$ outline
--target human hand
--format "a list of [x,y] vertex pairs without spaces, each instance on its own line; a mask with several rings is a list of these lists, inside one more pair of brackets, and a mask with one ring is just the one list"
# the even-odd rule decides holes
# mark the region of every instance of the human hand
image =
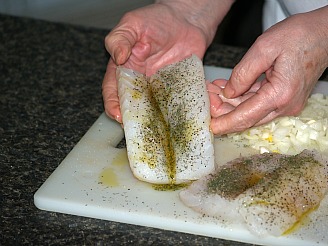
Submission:
[[218,24],[229,9],[232,2],[232,0],[220,1],[205,0],[200,1],[168,0],[144,7],[128,13],[124,16],[119,23],[109,34],[105,40],[105,46],[111,57],[107,67],[103,82],[103,97],[106,114],[122,123],[117,89],[116,72],[117,65],[121,65],[147,75],[151,75],[164,66],[184,59],[192,54],[196,54],[201,59],[204,55],[205,51],[213,39]]
[[[304,108],[306,101],[316,83],[328,65],[328,6],[314,11],[290,17],[272,27],[260,36],[233,70],[229,81],[220,80],[212,85],[211,106],[212,121],[211,127],[214,134],[223,134],[242,131],[250,127],[266,123],[279,116],[296,115]],[[260,82],[254,82],[262,74],[266,75]],[[214,96],[215,91],[220,92],[220,96]],[[224,89],[218,89],[223,83]]]

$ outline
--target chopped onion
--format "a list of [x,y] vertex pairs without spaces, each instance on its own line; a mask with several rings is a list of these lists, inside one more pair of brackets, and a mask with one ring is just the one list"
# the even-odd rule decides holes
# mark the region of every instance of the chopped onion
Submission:
[[284,154],[296,154],[305,149],[317,149],[321,151],[326,151],[328,147],[328,96],[318,93],[318,94],[314,94],[308,99],[307,104],[299,116],[295,117],[291,116],[282,117],[278,118],[271,122],[261,126],[251,128],[241,133],[228,134],[228,137],[236,141],[244,140],[246,144],[262,153],[269,152],[276,152]]

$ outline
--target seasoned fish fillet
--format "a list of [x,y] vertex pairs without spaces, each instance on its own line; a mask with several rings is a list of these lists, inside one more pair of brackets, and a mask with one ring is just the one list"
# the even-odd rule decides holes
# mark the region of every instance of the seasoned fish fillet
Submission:
[[202,61],[194,55],[189,58],[177,63],[165,67],[149,78],[132,70],[121,67],[117,68],[118,88],[129,162],[132,172],[138,179],[155,184],[177,184],[196,179],[213,171],[214,167],[214,155],[213,138],[210,129],[210,110],[209,99],[206,87]]
[[215,216],[231,221],[245,223],[252,232],[260,236],[270,235],[279,236],[291,230],[305,215],[318,207],[328,190],[328,159],[315,151],[305,150],[299,154],[294,156],[269,153],[243,158],[239,158],[230,162],[223,166],[214,173],[206,176],[196,181],[188,188],[180,192],[180,198],[186,205],[201,213],[208,215]]

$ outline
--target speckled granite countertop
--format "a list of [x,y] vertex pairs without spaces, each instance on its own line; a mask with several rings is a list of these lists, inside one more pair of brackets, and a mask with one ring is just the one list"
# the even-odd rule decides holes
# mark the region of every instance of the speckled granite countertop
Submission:
[[[0,15],[0,155],[0,173],[1,187],[0,200],[1,206],[0,245],[120,245],[124,244],[147,245],[245,245],[240,243],[193,235],[101,220],[68,215],[38,210],[33,204],[33,196],[36,191],[60,163],[103,111],[101,91],[101,83],[105,70],[108,56],[102,43],[108,30],[91,29],[22,18]],[[210,48],[205,59],[205,64],[232,68],[245,52],[243,48],[216,45]]]

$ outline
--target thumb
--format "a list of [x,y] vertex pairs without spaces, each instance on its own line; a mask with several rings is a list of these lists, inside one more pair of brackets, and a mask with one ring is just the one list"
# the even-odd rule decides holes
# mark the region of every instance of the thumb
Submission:
[[223,95],[227,98],[234,98],[240,96],[251,88],[251,87],[261,75],[271,68],[274,65],[275,57],[273,54],[265,53],[261,52],[256,42],[248,51],[244,56],[240,62],[235,66],[227,83],[223,91]]
[[123,28],[122,26],[119,26],[114,29],[106,36],[105,41],[105,46],[111,57],[116,64],[117,65],[121,65],[125,63],[128,59],[131,54],[132,50],[132,48],[135,44],[137,40],[136,34],[130,30],[128,29]]

